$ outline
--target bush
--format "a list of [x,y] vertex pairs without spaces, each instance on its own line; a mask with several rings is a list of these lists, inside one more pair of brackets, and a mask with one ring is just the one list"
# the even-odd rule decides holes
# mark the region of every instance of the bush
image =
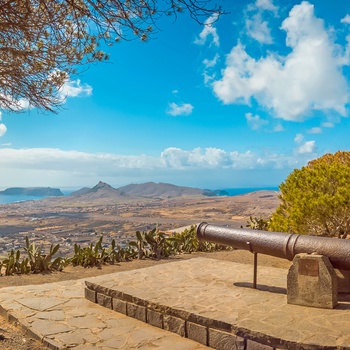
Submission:
[[350,231],[350,152],[338,152],[334,154],[327,154],[322,157],[312,161],[306,166],[301,169],[294,170],[280,186],[281,193],[280,198],[282,202],[273,215],[269,227],[270,231],[288,232],[302,234],[310,234],[342,238],[346,238]]

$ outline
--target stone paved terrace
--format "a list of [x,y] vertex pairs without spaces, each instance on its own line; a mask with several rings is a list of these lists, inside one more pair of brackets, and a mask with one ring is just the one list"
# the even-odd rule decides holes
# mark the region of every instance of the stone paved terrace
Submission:
[[[0,288],[0,312],[7,317],[9,321],[14,322],[30,336],[41,341],[50,349],[102,350],[122,349],[126,350],[133,349],[202,350],[209,348],[198,343],[175,334],[152,326],[92,303],[84,298],[84,280],[78,280],[38,285]],[[100,278],[103,277],[102,282],[107,276],[93,277],[89,280],[99,283]],[[115,279],[115,273],[108,278]]]
[[[87,282],[90,290],[87,294],[92,300],[96,289],[96,299],[102,304],[147,321],[148,324],[101,306],[84,298],[85,280],[69,281],[32,286],[0,288],[0,311],[34,338],[39,339],[51,349],[99,350],[122,349],[141,349],[192,350],[208,349],[199,342],[207,342],[219,349],[269,350],[274,349],[350,349],[350,302],[340,298],[340,305],[334,310],[309,308],[286,304],[286,269],[258,267],[258,290],[251,289],[253,266],[202,258],[197,258],[136,270],[89,278]],[[196,342],[159,328],[165,326],[172,331],[195,338]],[[176,323],[176,319],[185,320],[185,324]]]
[[337,309],[318,309],[287,304],[286,290],[287,270],[269,267],[258,267],[258,290],[251,289],[254,266],[204,258],[197,258],[142,269],[102,276],[97,280],[90,279],[86,282],[87,288],[85,294],[88,299],[101,305],[144,321],[161,328],[168,329],[176,333],[217,349],[263,350],[282,349],[350,349],[350,297],[341,295]]

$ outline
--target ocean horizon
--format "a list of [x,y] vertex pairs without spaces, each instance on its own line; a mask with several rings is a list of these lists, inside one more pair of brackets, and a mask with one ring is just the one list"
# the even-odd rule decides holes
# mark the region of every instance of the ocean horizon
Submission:
[[[266,190],[279,191],[279,187],[251,187],[247,188],[224,188],[219,190],[225,191],[227,192],[229,196],[233,196],[245,194],[262,190]],[[35,196],[13,195],[0,195],[0,204],[7,204],[25,201],[35,200],[39,200],[48,197],[46,196]],[[75,190],[61,190],[64,195],[67,196],[71,194]]]

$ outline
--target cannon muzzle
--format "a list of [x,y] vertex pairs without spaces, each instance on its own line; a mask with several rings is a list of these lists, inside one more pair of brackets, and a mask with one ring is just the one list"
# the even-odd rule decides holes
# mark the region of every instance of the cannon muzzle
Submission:
[[232,247],[238,249],[248,250],[255,253],[259,253],[285,259],[292,260],[296,254],[305,253],[311,254],[314,253],[327,256],[334,268],[350,270],[350,240],[323,237],[306,235],[292,234],[244,229],[235,229],[220,227],[203,222],[197,228],[197,237],[199,241],[207,241]]

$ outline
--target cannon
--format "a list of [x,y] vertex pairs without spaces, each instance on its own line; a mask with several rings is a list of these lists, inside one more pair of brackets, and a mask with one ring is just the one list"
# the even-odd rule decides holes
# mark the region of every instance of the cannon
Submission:
[[288,272],[287,281],[287,302],[291,304],[324,308],[334,308],[338,305],[337,292],[350,293],[350,240],[339,239],[316,236],[293,234],[242,229],[234,229],[210,225],[204,222],[197,226],[197,237],[199,241],[207,241],[221,245],[231,246],[237,249],[248,250],[254,254],[254,267],[253,288],[257,289],[257,257],[259,253],[289,260],[293,262]]
[[197,237],[199,241],[207,241],[232,247],[238,249],[248,250],[254,253],[259,253],[285,259],[292,261],[295,255],[302,253],[322,255],[328,257],[333,267],[344,270],[350,270],[350,240],[337,239],[317,236],[304,235],[262,231],[243,229],[234,229],[216,226],[203,222],[197,226]]

